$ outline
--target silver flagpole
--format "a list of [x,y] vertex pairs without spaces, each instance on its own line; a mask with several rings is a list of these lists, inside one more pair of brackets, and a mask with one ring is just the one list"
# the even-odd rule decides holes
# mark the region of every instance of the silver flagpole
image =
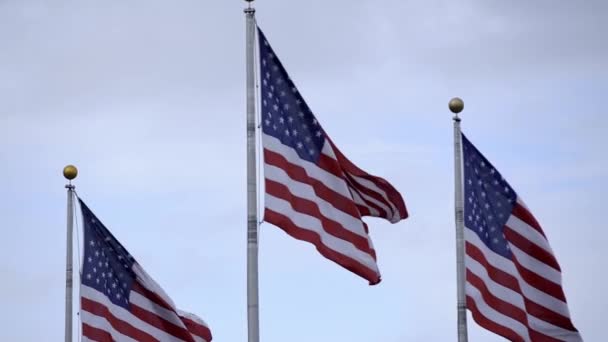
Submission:
[[259,342],[259,315],[258,292],[258,232],[256,154],[255,93],[254,64],[256,23],[255,22],[255,9],[251,7],[252,0],[244,0],[248,2],[248,7],[244,10],[246,18],[246,99],[247,123],[246,127],[247,131],[247,296],[248,342]]
[[454,124],[454,159],[455,181],[455,210],[456,232],[457,270],[457,296],[458,342],[468,342],[467,329],[467,324],[465,294],[465,278],[464,255],[464,205],[462,175],[462,153],[460,124],[461,118],[457,115],[464,109],[464,102],[459,98],[452,98],[449,103],[449,108],[454,114],[453,118]]
[[74,215],[73,210],[73,200],[75,187],[71,182],[78,174],[77,168],[72,165],[68,165],[63,170],[63,175],[68,180],[68,184],[64,187],[67,188],[67,228],[66,251],[66,281],[65,304],[65,342],[71,342],[73,333],[72,326],[72,319],[73,307],[72,303],[73,295],[73,219]]

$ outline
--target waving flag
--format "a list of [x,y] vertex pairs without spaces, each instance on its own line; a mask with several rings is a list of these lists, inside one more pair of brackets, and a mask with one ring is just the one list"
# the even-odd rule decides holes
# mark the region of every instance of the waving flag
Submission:
[[476,322],[483,327],[512,341],[583,341],[571,321],[566,299],[561,284],[561,270],[544,233],[537,221],[514,190],[492,165],[471,143],[463,134],[462,138],[464,162],[464,197],[465,203],[464,220],[466,283],[467,306]]
[[178,310],[170,299],[160,287],[142,268],[95,216],[85,204],[79,199],[84,221],[84,262],[81,277],[81,303],[82,341],[112,342],[117,341],[168,341],[209,342],[213,339],[209,328],[203,320],[192,314]]
[[383,179],[369,174],[357,167],[342,154],[323,129],[305,102],[261,31],[258,28],[261,69],[261,107],[265,186],[265,221],[276,225],[294,238],[312,243],[323,256],[366,279],[372,284],[380,283],[380,274],[376,261],[376,256],[366,224],[362,220],[363,216],[381,217],[393,223],[400,221],[408,216],[403,199],[393,186]]

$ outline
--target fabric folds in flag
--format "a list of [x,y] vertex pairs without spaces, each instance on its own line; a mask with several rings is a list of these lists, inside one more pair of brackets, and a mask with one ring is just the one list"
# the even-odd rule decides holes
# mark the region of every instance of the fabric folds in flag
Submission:
[[279,227],[294,238],[312,243],[322,255],[369,281],[371,285],[379,283],[381,278],[376,259],[376,254],[369,235],[368,228],[362,217],[367,216],[379,217],[394,223],[406,218],[408,214],[403,198],[397,190],[384,179],[369,174],[356,166],[340,152],[319,123],[290,78],[262,32],[258,27],[261,80],[261,117],[265,186],[265,207],[264,220]]
[[80,291],[81,303],[82,341],[112,342],[117,341],[166,341],[211,342],[212,335],[208,325],[196,315],[177,309],[173,302],[157,283],[153,280],[92,212],[83,201],[79,199],[84,224],[84,255]]
[[572,322],[562,286],[561,269],[541,227],[523,201],[498,171],[475,147],[462,133],[464,179],[464,199],[466,291],[467,306],[476,322],[483,327],[512,341],[583,341]]

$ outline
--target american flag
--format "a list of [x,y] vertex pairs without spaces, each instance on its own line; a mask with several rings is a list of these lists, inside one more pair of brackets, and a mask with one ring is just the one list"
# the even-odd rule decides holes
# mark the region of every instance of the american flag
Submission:
[[384,179],[370,175],[353,164],[340,152],[324,131],[291,80],[260,29],[258,27],[261,70],[261,108],[265,187],[265,221],[276,225],[294,238],[312,243],[323,256],[366,279],[373,285],[380,282],[380,275],[376,260],[376,255],[369,234],[367,225],[361,220],[364,215],[384,218],[393,223],[400,221],[408,216],[404,202],[398,191]]
[[466,290],[467,306],[476,322],[483,327],[512,341],[583,341],[571,320],[562,285],[560,268],[543,230],[522,200],[497,170],[471,143],[462,133],[464,168],[464,199]]
[[154,280],[145,272],[128,252],[114,237],[95,216],[83,201],[79,199],[84,225],[84,255],[80,289],[81,303],[82,341],[112,342],[117,341],[176,341],[209,342],[213,339],[209,328],[203,320],[192,314],[177,309],[172,301]]

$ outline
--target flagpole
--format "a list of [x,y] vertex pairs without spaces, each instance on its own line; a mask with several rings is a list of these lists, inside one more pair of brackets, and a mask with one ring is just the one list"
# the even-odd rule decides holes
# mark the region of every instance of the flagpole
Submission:
[[78,172],[76,167],[72,165],[68,165],[63,170],[64,177],[68,180],[68,184],[64,186],[67,190],[67,228],[66,251],[66,281],[65,304],[65,342],[71,342],[73,333],[72,326],[72,320],[73,306],[72,302],[73,296],[73,219],[74,215],[73,210],[74,185],[72,185],[71,181],[76,178]]
[[449,109],[454,114],[453,118],[454,136],[454,154],[455,188],[455,210],[456,232],[457,270],[457,312],[458,342],[467,342],[468,338],[467,333],[466,303],[465,300],[465,278],[464,255],[464,205],[462,177],[462,156],[460,118],[458,115],[464,108],[464,104],[462,100],[456,97],[450,100],[449,105]]
[[256,30],[255,17],[255,9],[251,7],[252,0],[245,0],[248,4],[244,11],[246,19],[246,80],[247,144],[247,308],[248,330],[248,342],[259,342],[259,315],[258,292],[258,224],[256,158],[256,135],[255,112],[255,81],[254,74],[255,34]]

